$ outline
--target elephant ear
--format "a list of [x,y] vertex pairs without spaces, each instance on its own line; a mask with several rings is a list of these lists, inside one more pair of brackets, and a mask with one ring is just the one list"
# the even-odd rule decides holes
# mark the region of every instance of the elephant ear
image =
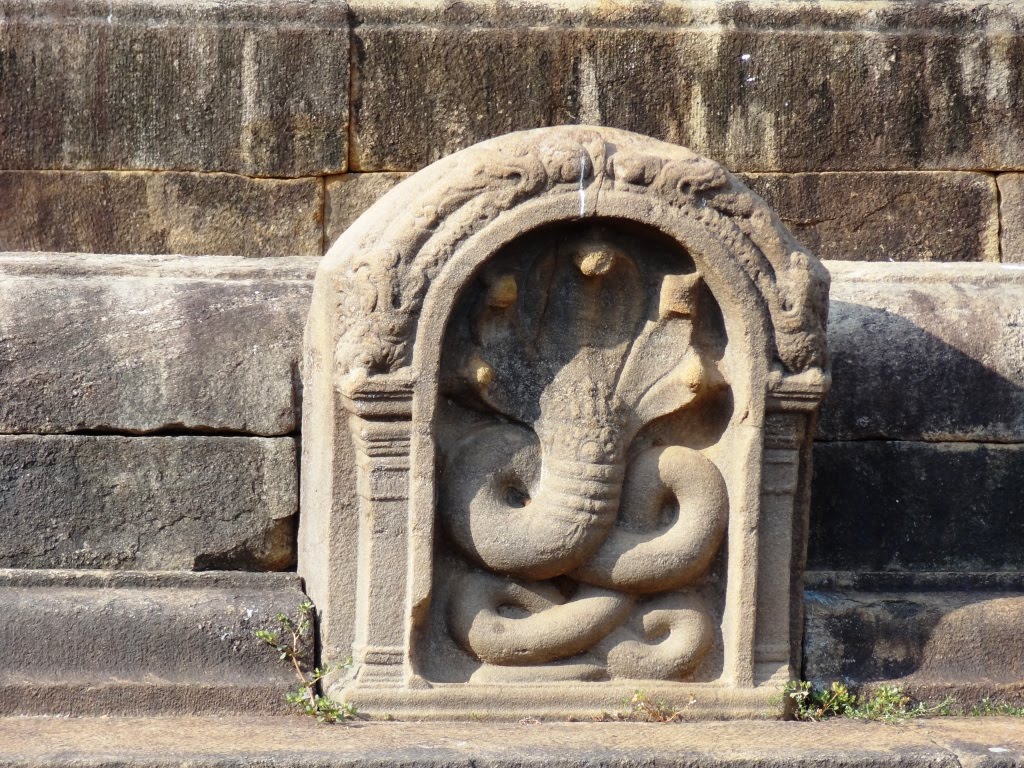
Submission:
[[673,413],[686,407],[706,393],[719,389],[726,383],[715,365],[706,361],[699,351],[691,351],[686,358],[667,374],[655,381],[651,387],[645,391],[635,406],[635,411],[640,425],[645,425],[656,419]]
[[619,379],[617,390],[620,400],[632,410],[637,430],[656,419],[685,408],[705,393],[721,388],[725,383],[718,369],[706,354],[695,344],[694,331],[701,294],[705,289],[700,275],[696,273],[664,275],[655,319],[649,319],[634,342]]

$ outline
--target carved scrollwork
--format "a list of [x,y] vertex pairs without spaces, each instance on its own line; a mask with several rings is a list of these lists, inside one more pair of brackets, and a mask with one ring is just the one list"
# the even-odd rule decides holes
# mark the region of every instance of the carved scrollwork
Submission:
[[460,152],[435,165],[418,198],[421,203],[399,213],[384,233],[375,230],[355,239],[350,269],[337,287],[339,295],[349,297],[339,309],[337,320],[343,331],[335,353],[340,379],[357,367],[371,374],[390,373],[410,364],[417,317],[428,286],[462,243],[503,215],[532,200],[578,194],[581,218],[601,216],[600,198],[604,189],[647,197],[697,221],[710,237],[722,243],[753,284],[771,315],[776,353],[783,368],[795,372],[826,365],[825,321],[828,274],[797,245],[763,202],[715,163],[686,149],[613,129],[562,127],[505,136]]

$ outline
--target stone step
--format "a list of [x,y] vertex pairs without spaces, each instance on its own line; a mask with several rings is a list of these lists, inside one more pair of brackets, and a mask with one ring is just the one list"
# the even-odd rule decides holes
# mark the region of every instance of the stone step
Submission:
[[[0,644],[5,649],[0,661],[0,715],[51,714],[64,715],[244,712],[279,713],[286,707],[283,694],[297,685],[291,670],[253,633],[260,629],[278,629],[277,613],[295,614],[304,597],[296,574],[280,574],[32,570],[0,570]],[[0,749],[14,743],[0,733]]]
[[1009,768],[1024,765],[1024,720],[1017,718],[943,718],[909,721],[893,725],[846,720],[811,722],[588,723],[500,724],[473,722],[436,724],[363,722],[350,725],[319,725],[308,717],[176,717],[153,719],[101,718],[0,718],[0,766],[7,768],[46,768],[71,765],[81,768],[211,766],[230,768],[257,765],[267,768],[413,768],[521,768],[586,765],[614,768],[682,767],[690,768],[772,768],[838,766],[865,768]]

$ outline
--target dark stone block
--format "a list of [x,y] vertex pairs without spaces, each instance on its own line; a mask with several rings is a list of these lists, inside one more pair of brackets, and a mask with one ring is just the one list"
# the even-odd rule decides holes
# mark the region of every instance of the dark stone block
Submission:
[[1024,445],[957,443],[931,444],[903,442],[869,441],[815,444],[808,568],[826,570],[897,571],[990,571],[1024,569]]
[[1024,645],[1019,642],[1020,625],[1024,617],[1024,592],[946,591],[936,592],[836,592],[808,590],[805,604],[804,677],[822,686],[839,679],[860,687],[881,684],[898,685],[911,696],[939,701],[949,698],[969,707],[984,698],[1024,703]]
[[816,437],[826,440],[894,439],[898,440],[1024,442],[1024,271],[996,265],[830,264],[832,283],[828,327],[833,385],[823,404]]
[[295,442],[290,438],[57,436],[0,436],[0,504],[4,517],[4,530],[0,540],[0,568],[56,568],[284,570],[295,563],[295,517],[298,502]]
[[865,173],[743,174],[742,180],[765,199],[799,241],[821,259],[857,261],[933,261],[938,262],[999,261],[999,221],[996,184],[990,175],[981,173],[889,172]]

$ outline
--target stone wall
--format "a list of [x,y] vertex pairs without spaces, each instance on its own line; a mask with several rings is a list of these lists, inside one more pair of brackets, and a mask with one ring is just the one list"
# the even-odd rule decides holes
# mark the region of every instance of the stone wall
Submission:
[[[1016,264],[1024,261],[1024,12],[1007,2],[876,3],[596,2],[502,3],[379,0],[205,3],[131,0],[0,0],[0,323],[0,569],[278,570],[294,566],[301,334],[317,259],[358,214],[406,175],[453,151],[513,130],[565,123],[609,124],[689,146],[738,173],[834,272],[830,331],[834,386],[821,415],[815,457],[804,674],[815,679],[901,680],[923,691],[968,691],[983,669],[1006,696],[1024,675],[1024,662],[999,640],[1001,628],[1024,621],[1024,274]],[[273,587],[272,614],[297,585],[285,574]],[[10,571],[14,590],[45,588]],[[189,709],[188,696],[168,696],[166,707]]]

